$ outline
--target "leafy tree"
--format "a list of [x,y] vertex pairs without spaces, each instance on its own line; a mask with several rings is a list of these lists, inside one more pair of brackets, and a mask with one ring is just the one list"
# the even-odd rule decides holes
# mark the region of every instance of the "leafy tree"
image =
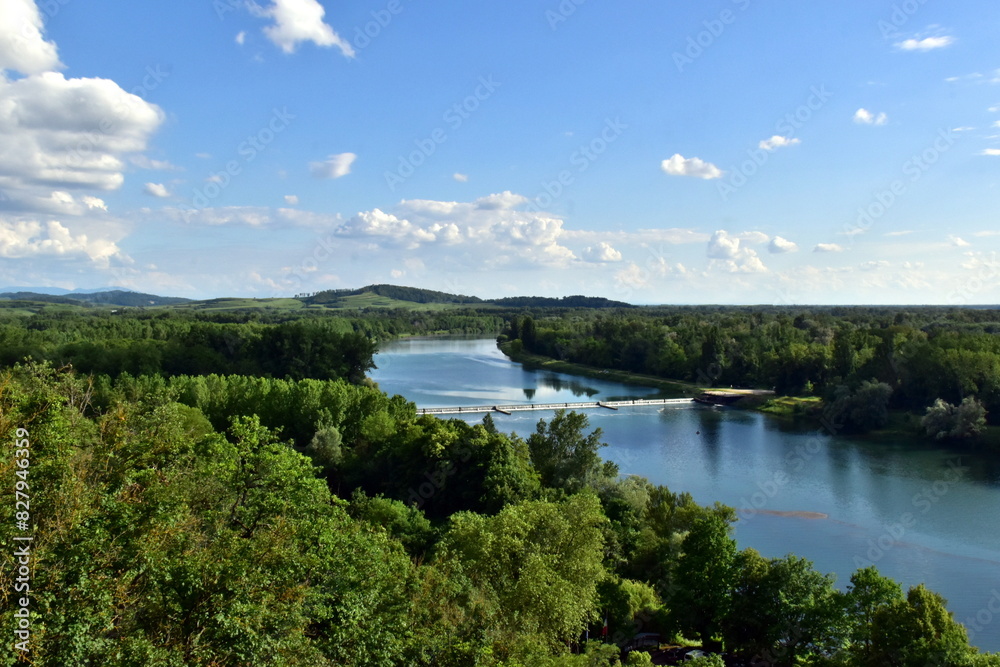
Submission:
[[583,435],[590,424],[586,414],[558,410],[550,422],[539,421],[535,433],[530,436],[527,442],[532,461],[544,486],[562,489],[572,493],[602,480],[617,477],[617,467],[610,463],[602,461],[598,451],[606,445],[601,440],[601,430],[597,429],[587,435]]
[[603,527],[607,520],[601,512],[599,500],[591,495],[575,495],[559,503],[529,502],[508,506],[492,518],[465,512],[454,515],[441,544],[439,559],[449,561],[472,582],[479,595],[490,601],[488,615],[478,621],[492,641],[499,655],[515,655],[524,651],[525,646],[548,653],[581,635],[588,622],[597,619],[597,586],[605,574],[602,564]]
[[840,424],[848,431],[864,432],[883,427],[888,423],[888,405],[893,389],[887,384],[874,381],[864,381],[857,390],[853,391],[846,385],[840,385],[834,389],[831,403],[825,411],[834,423]]
[[921,426],[925,428],[927,435],[938,440],[971,438],[980,435],[986,426],[986,411],[980,402],[974,397],[966,397],[958,407],[938,398],[932,406],[928,407],[925,415],[921,420]]
[[947,667],[968,665],[973,653],[969,646],[965,628],[955,621],[946,608],[945,599],[921,585],[909,589],[905,600],[894,600],[878,608],[872,618],[870,661],[861,663],[862,667],[879,665],[889,667]]
[[735,574],[736,543],[729,535],[728,524],[718,517],[710,515],[696,520],[688,535],[684,539],[682,547],[683,552],[677,562],[673,579],[673,589],[668,601],[671,617],[676,627],[684,636],[701,640],[707,648],[717,647],[726,619],[730,612],[732,597],[732,586]]
[[857,659],[860,665],[871,664],[873,649],[873,626],[876,613],[883,609],[904,599],[900,584],[879,574],[874,565],[857,571],[852,575],[848,592],[844,598],[849,626],[850,651]]

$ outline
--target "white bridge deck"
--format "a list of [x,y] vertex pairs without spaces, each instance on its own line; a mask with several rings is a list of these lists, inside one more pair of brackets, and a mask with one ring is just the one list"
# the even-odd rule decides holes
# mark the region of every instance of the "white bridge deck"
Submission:
[[677,399],[641,399],[618,401],[574,402],[538,404],[533,403],[504,405],[445,407],[418,408],[417,413],[421,415],[447,415],[492,412],[500,412],[506,414],[521,411],[556,410],[565,409],[575,410],[601,408],[616,410],[623,407],[631,407],[655,405],[674,405],[689,404],[695,402],[693,398],[681,398]]

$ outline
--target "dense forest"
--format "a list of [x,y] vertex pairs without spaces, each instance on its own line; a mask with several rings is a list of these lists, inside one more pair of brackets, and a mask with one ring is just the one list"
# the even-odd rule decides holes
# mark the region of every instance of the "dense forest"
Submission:
[[[0,324],[0,437],[31,448],[27,473],[8,455],[0,461],[1,495],[14,508],[16,479],[31,498],[31,660],[37,665],[587,665],[650,664],[648,653],[627,650],[639,632],[727,653],[729,664],[927,667],[1000,666],[1000,656],[978,654],[939,596],[921,586],[905,591],[872,568],[855,571],[845,592],[801,557],[764,558],[752,550],[738,550],[729,530],[737,517],[732,507],[697,505],[689,495],[626,476],[601,458],[602,439],[582,414],[558,412],[526,438],[500,432],[488,417],[476,424],[418,415],[412,402],[384,394],[366,378],[378,338],[438,316],[484,327],[497,315],[385,313],[378,316],[276,319],[245,315],[205,316],[150,314],[15,318]],[[703,351],[722,369],[734,369],[736,322],[729,313],[681,315],[675,322],[557,311],[552,316],[511,314],[509,335],[540,351],[548,341],[619,335],[609,349],[630,340],[663,335],[682,350]],[[861,316],[838,320],[858,331],[849,373],[826,380],[863,378],[884,339],[904,344]],[[765,313],[759,325],[746,328],[747,342],[759,327],[791,345],[820,345],[809,337],[827,321]],[[5,625],[13,628],[13,550],[5,549],[2,584]],[[966,353],[966,340],[989,337],[986,321],[953,327],[956,345],[934,347]],[[905,341],[929,342],[944,334],[895,320],[885,328],[912,331]],[[9,545],[18,532],[10,521],[0,524],[0,540]],[[9,640],[1,651],[8,665],[19,656]],[[693,665],[723,665],[715,656],[688,662]]]
[[710,386],[772,388],[780,395],[823,397],[831,419],[847,430],[862,431],[886,425],[889,409],[922,412],[939,401],[955,414],[964,402],[974,425],[984,417],[993,425],[1000,422],[1000,314],[992,310],[932,308],[915,309],[893,308],[682,308],[677,307],[610,313],[577,312],[555,316],[543,312],[513,317],[504,335],[515,354],[520,350],[590,366],[638,372]]

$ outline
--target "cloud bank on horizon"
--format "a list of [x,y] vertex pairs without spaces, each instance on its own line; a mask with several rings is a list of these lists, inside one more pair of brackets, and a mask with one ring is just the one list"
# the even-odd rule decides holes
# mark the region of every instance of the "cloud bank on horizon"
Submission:
[[147,10],[105,0],[77,4],[4,0],[0,41],[0,281],[78,289],[106,285],[180,296],[279,296],[385,281],[482,296],[591,294],[639,303],[1000,303],[1000,65],[992,42],[1000,26],[1000,6],[981,0],[959,6],[927,3],[908,13],[891,1],[812,8],[767,7],[736,0],[630,11],[589,3],[553,22],[559,3],[469,7],[461,14],[397,0],[373,8],[316,0],[178,2]]

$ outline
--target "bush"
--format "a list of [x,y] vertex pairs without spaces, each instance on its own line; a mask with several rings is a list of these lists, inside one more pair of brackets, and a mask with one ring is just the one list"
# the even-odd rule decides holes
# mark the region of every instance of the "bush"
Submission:
[[921,426],[925,428],[927,435],[937,440],[970,438],[980,435],[986,426],[986,411],[982,404],[974,397],[966,397],[958,407],[938,398],[932,406],[928,407],[925,415],[921,420]]

